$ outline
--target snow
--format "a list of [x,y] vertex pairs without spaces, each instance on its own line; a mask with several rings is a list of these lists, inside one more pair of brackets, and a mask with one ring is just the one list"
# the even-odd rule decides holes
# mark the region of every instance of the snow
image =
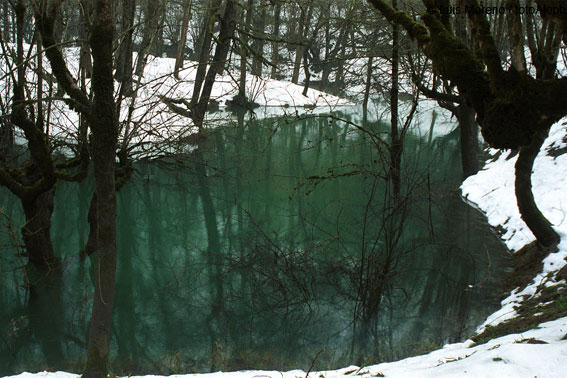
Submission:
[[[175,59],[150,56],[142,77],[134,76],[133,80],[136,96],[123,98],[120,110],[120,120],[121,124],[119,145],[137,146],[135,150],[136,158],[147,157],[177,152],[175,140],[180,140],[197,131],[190,119],[172,112],[160,98],[191,100],[197,69],[197,62],[186,61],[179,73],[179,81],[173,77]],[[258,104],[253,116],[258,118],[309,113],[326,113],[354,104],[348,100],[314,89],[309,89],[305,97],[302,93],[303,86],[284,81],[262,78],[249,74],[246,81],[246,97]],[[217,75],[210,98],[218,102],[220,111],[206,113],[205,126],[211,128],[225,122],[229,114],[226,109],[227,101],[233,98],[238,92],[237,80],[240,74],[234,70],[230,70],[221,75]],[[79,116],[60,101],[53,101],[49,122],[51,135],[73,144],[78,132]],[[6,78],[14,67],[9,53],[6,60],[0,49],[0,91],[4,105],[9,106],[11,99],[11,89]],[[80,48],[67,48],[63,51],[71,74],[78,78]],[[27,83],[37,83],[37,78],[33,70],[27,70]],[[25,52],[31,49],[31,54],[35,54],[35,46],[24,45]],[[37,87],[31,84],[28,89],[34,97]],[[116,98],[119,98],[120,85],[115,88]],[[44,81],[44,92],[49,92],[48,83]],[[44,57],[44,67],[50,67],[48,60]],[[31,61],[31,68],[35,68],[35,61]],[[130,116],[132,122],[126,122]],[[11,49],[14,45],[6,44]]]

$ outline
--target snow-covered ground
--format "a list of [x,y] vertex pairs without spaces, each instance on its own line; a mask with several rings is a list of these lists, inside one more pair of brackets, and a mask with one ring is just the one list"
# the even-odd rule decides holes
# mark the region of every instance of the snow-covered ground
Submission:
[[[197,62],[186,61],[179,73],[179,80],[173,76],[175,59],[150,56],[147,63],[142,77],[133,76],[135,96],[122,98],[120,110],[120,137],[119,144],[137,145],[135,157],[160,155],[164,153],[176,152],[180,141],[197,131],[190,118],[174,113],[162,99],[183,100],[189,101],[192,95],[197,69]],[[303,86],[284,81],[257,77],[249,74],[246,81],[246,97],[259,106],[253,110],[257,118],[308,113],[326,113],[354,104],[348,100],[311,88],[303,95]],[[220,110],[207,113],[205,121],[206,127],[213,127],[226,122],[229,115],[226,109],[227,101],[233,98],[238,92],[239,73],[235,70],[229,70],[222,75],[218,75],[212,89],[211,99],[218,104]],[[64,101],[54,101],[51,105],[46,123],[49,124],[51,136],[74,143],[78,134],[79,115],[68,108]],[[0,49],[0,99],[7,108],[11,105],[12,91],[9,81],[10,73],[16,70],[10,54],[5,55]],[[73,48],[63,50],[69,69],[74,77],[79,77],[79,48]],[[32,60],[26,78],[31,98],[36,97],[38,80],[34,69],[36,62]],[[24,45],[26,55],[35,56],[35,46]],[[44,81],[43,89],[46,94],[51,90],[48,82]],[[50,64],[45,56],[42,63],[49,70]],[[119,98],[120,84],[115,89],[117,99]],[[14,45],[6,44],[7,48],[15,49]],[[180,104],[181,109],[186,105]]]

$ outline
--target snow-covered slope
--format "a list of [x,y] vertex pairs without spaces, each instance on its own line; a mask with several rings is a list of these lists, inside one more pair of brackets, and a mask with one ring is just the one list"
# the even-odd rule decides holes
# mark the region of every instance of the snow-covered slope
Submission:
[[[535,162],[532,177],[534,197],[541,211],[554,226],[561,239],[558,252],[550,254],[544,261],[543,271],[534,278],[531,284],[521,290],[514,290],[510,296],[503,301],[503,307],[488,318],[479,328],[480,333],[488,325],[494,326],[516,315],[514,307],[522,301],[525,296],[530,297],[535,296],[541,286],[552,286],[557,284],[556,273],[567,264],[567,222],[566,217],[567,193],[566,189],[567,179],[567,154],[559,154],[567,145],[565,140],[567,121],[564,119],[553,126]],[[485,168],[476,175],[467,179],[462,186],[463,196],[485,213],[489,223],[494,227],[501,226],[505,231],[502,238],[510,250],[516,251],[536,239],[521,219],[517,206],[514,193],[514,166],[518,156],[509,158],[509,153],[505,151],[490,150],[494,160],[486,164]]]

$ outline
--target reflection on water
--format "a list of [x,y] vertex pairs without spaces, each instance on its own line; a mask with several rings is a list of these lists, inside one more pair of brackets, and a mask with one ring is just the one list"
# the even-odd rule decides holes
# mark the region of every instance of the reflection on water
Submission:
[[[428,144],[408,134],[402,174],[404,193],[400,202],[391,197],[384,160],[388,158],[379,135],[388,128],[377,122],[367,124],[364,131],[343,122],[312,116],[305,119],[237,120],[213,132],[190,154],[167,161],[138,163],[132,180],[118,193],[118,277],[113,330],[113,372],[117,374],[164,373],[255,368],[288,369],[309,368],[315,357],[315,370],[401,357],[468,336],[490,309],[499,287],[499,274],[506,265],[503,248],[475,211],[466,207],[458,197],[459,159],[456,141],[447,136]],[[64,369],[79,372],[83,365],[91,301],[94,257],[81,260],[77,257],[88,236],[87,214],[93,185],[92,179],[79,184],[58,183],[52,231],[54,246],[64,259],[61,272],[50,276],[32,298],[25,289],[25,277],[16,248],[4,247],[0,258],[0,376],[27,370]],[[18,203],[3,191],[4,212],[10,215],[17,234],[22,220]]]

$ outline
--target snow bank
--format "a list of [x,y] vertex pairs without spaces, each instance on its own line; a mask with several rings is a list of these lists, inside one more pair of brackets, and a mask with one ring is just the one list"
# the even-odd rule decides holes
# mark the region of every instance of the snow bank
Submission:
[[[551,286],[557,284],[554,274],[566,264],[567,250],[567,226],[566,217],[567,193],[565,189],[567,182],[567,154],[558,155],[554,152],[567,147],[565,140],[567,120],[563,119],[553,126],[535,162],[532,177],[534,197],[541,211],[550,221],[561,238],[558,252],[550,254],[544,261],[543,270],[523,290],[515,289],[502,303],[502,308],[489,316],[476,332],[482,332],[487,325],[496,325],[517,315],[515,308],[524,298],[534,296],[541,285]],[[468,178],[461,187],[464,198],[484,212],[491,227],[501,226],[504,230],[502,238],[510,250],[516,251],[536,239],[521,219],[514,194],[514,166],[518,156],[510,157],[510,151],[489,150],[494,159],[486,164],[485,168],[474,176]]]

